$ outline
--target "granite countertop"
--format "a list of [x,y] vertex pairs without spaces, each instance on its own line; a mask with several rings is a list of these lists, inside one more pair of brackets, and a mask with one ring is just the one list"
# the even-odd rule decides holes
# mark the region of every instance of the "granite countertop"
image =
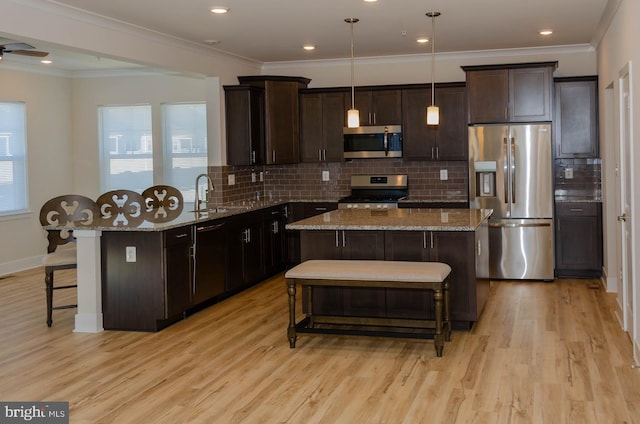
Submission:
[[409,208],[405,209],[377,210],[358,210],[348,209],[336,210],[288,224],[285,228],[293,230],[390,230],[413,231],[475,231],[494,211],[490,209],[422,209]]
[[602,203],[602,198],[595,196],[591,196],[561,195],[555,195],[554,199],[556,203]]

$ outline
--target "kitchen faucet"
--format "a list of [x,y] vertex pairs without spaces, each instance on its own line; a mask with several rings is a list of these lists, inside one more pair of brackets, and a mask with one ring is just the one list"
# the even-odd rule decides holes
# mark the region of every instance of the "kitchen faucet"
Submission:
[[[204,210],[207,210],[207,205],[208,201],[209,193],[215,190],[211,179],[208,174],[202,173],[197,176],[195,182],[195,203],[194,208],[196,212],[202,211],[201,204],[204,204]],[[199,195],[199,181],[201,177],[206,177],[208,186],[205,192],[204,199],[200,200]]]

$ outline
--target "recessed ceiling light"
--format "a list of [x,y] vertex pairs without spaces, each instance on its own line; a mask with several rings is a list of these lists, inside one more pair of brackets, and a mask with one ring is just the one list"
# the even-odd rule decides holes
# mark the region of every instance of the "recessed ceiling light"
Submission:
[[377,0],[363,0],[366,2],[377,2]]
[[208,40],[203,40],[204,43],[211,46],[215,45],[220,44],[220,42],[219,40],[211,39],[206,39]]
[[429,42],[429,39],[427,38],[419,38],[415,41],[420,44],[424,44]]
[[213,7],[212,9],[211,7],[211,12],[215,14],[225,14],[229,12],[229,9],[225,7]]
[[53,61],[46,59],[41,60],[41,63],[44,64],[51,64],[52,62]]
[[304,44],[303,49],[309,51],[315,50],[315,46],[313,45],[305,45]]
[[544,36],[548,36],[553,34],[553,31],[549,29],[545,30],[543,30],[539,31],[539,34]]

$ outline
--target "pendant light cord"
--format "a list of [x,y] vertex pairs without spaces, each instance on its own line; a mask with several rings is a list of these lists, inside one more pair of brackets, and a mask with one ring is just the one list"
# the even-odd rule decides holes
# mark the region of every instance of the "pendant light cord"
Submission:
[[354,34],[353,29],[354,19],[352,18],[350,19],[351,37],[351,44],[350,48],[351,56],[351,109],[355,109],[355,104],[354,95],[355,91],[354,84]]
[[436,13],[431,12],[432,24],[432,46],[431,44],[432,49],[431,72],[431,77],[432,81],[431,88],[431,106],[435,105],[435,21]]

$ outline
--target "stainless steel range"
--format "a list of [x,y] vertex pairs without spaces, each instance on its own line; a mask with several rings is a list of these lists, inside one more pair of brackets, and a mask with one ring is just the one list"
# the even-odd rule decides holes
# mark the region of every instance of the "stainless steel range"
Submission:
[[343,198],[338,201],[338,209],[396,209],[399,200],[408,196],[408,180],[407,175],[355,175],[351,177],[351,195]]

